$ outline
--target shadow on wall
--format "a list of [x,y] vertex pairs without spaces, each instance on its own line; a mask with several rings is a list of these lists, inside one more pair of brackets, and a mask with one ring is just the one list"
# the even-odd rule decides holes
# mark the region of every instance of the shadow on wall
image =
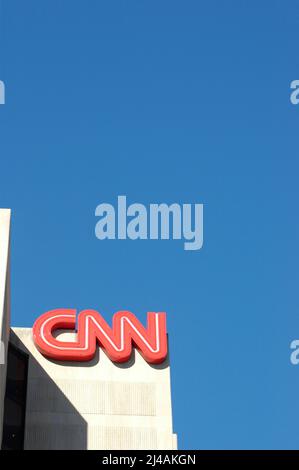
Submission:
[[84,419],[47,373],[35,359],[15,334],[11,329],[10,342],[29,356],[26,411],[25,426],[25,438],[24,449],[41,450],[45,449],[54,450],[83,450],[87,449],[87,424]]
[[[135,365],[136,359],[136,352],[133,347],[130,359],[127,361],[122,363],[118,363],[114,362],[114,366],[120,369],[128,369]],[[100,360],[100,354],[106,354],[104,350],[99,347],[97,347],[95,355],[90,361],[84,362],[84,367],[92,367],[97,364]],[[162,370],[169,367],[169,354],[163,363],[157,364],[147,364],[152,368],[158,370]],[[78,367],[82,367],[82,363],[78,362],[68,361],[63,361],[63,367],[68,366],[66,367],[71,367],[75,368]],[[61,362],[48,358],[48,361],[52,363],[62,367]]]

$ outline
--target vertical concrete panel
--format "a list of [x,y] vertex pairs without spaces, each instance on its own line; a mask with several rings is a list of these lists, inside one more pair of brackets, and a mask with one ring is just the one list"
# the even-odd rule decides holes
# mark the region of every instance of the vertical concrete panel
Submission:
[[2,441],[3,419],[3,412],[6,382],[6,369],[7,347],[9,338],[10,318],[10,291],[9,268],[9,251],[10,229],[10,209],[0,209],[0,342],[1,340],[0,347],[0,448]]

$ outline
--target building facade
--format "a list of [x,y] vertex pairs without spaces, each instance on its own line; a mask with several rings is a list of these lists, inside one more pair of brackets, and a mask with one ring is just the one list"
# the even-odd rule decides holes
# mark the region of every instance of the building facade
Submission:
[[[87,362],[76,362],[58,361],[44,357],[35,346],[31,328],[10,328],[9,287],[9,234],[10,214],[9,210],[0,210],[0,242],[1,246],[0,267],[0,294],[1,308],[0,326],[4,363],[0,367],[0,436],[3,449],[112,449],[177,449],[177,441],[172,429],[172,417],[169,358],[160,364],[148,364],[138,350],[134,349],[129,361],[119,364],[111,361],[102,349],[98,348],[93,359]],[[63,332],[57,338],[62,341],[73,341],[76,334]]]

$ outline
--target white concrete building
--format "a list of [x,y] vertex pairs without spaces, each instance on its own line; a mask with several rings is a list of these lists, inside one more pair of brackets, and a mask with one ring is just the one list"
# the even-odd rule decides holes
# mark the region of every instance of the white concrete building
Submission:
[[9,249],[10,241],[10,210],[6,209],[1,209],[0,212],[0,442],[2,442],[3,419],[6,382],[7,347],[9,339],[10,329],[10,296],[9,259],[10,247]]
[[[168,360],[158,365],[149,365],[136,349],[128,363],[114,364],[102,350],[98,349],[95,358],[88,362],[60,362],[47,359],[36,349],[30,328],[9,328],[9,211],[0,210],[0,299],[1,303],[0,318],[0,330],[5,349],[6,364],[0,366],[0,436],[3,448],[48,449],[177,449],[176,435],[172,432],[172,419],[170,373]],[[63,333],[57,338],[63,340],[72,340],[73,333]]]

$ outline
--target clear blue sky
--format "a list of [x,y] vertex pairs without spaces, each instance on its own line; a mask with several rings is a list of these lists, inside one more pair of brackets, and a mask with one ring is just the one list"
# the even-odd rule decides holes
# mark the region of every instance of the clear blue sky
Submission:
[[[97,309],[109,319],[118,309],[130,309],[144,321],[146,310],[167,311],[172,369],[174,430],[178,433],[180,448],[298,448],[299,436],[299,369],[290,364],[289,341],[299,338],[298,234],[298,144],[299,107],[290,104],[290,82],[299,78],[299,6],[297,0],[250,1],[245,0],[79,1],[2,0],[0,14],[0,79],[6,81],[6,105],[0,107],[0,154],[1,164],[0,207],[12,207],[12,319],[15,326],[31,326],[36,317],[47,310],[60,307]],[[130,202],[205,203],[204,249],[196,252],[184,252],[182,241],[98,241],[94,234],[94,208],[103,201],[115,204],[119,194],[126,194]]]

